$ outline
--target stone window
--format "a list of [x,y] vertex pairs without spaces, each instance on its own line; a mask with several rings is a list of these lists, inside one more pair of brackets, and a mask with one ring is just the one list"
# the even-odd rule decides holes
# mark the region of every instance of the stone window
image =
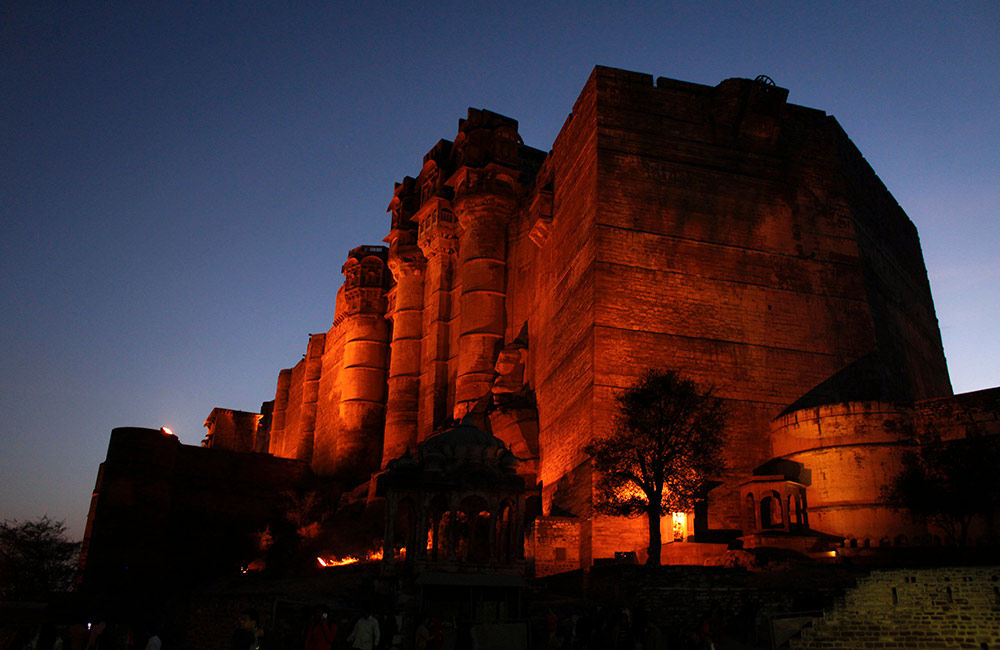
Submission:
[[370,287],[381,287],[383,278],[383,266],[381,261],[375,258],[366,258],[361,265],[361,286]]

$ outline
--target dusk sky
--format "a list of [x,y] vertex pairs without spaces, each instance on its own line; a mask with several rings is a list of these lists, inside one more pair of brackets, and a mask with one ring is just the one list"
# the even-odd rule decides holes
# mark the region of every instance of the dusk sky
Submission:
[[130,2],[77,3],[10,1],[0,8],[0,442],[0,518],[52,517],[66,522],[74,538],[81,539],[92,489],[114,426],[171,427],[187,445],[201,442],[205,418],[215,406],[254,411],[274,396],[278,372],[301,359],[310,333],[329,329],[347,250],[360,244],[381,244],[394,182],[420,171],[422,156],[441,138],[453,139],[468,107],[486,108],[517,119],[525,144],[548,150],[595,64],[716,86],[724,78],[768,75],[789,91],[789,101],[833,114],[919,229],[955,393],[1000,386],[1000,68],[1000,2],[987,2],[547,3],[538,2],[312,3]]

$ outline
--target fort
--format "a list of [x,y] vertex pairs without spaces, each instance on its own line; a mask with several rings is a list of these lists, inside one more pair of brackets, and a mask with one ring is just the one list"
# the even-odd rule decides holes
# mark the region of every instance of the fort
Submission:
[[[452,140],[439,140],[391,192],[385,245],[359,245],[347,257],[330,328],[309,337],[302,360],[278,374],[276,392],[257,415],[217,408],[207,419],[206,452],[231,465],[241,456],[272,457],[289,481],[300,479],[304,467],[375,502],[377,480],[394,461],[459,423],[491,433],[517,458],[516,472],[526,486],[525,553],[538,576],[588,566],[621,552],[645,553],[646,522],[599,515],[593,509],[594,476],[583,446],[610,430],[617,393],[648,368],[672,368],[717,391],[730,408],[726,470],[696,510],[665,521],[665,562],[700,563],[738,536],[748,548],[801,532],[855,546],[911,544],[936,532],[879,503],[880,490],[900,469],[903,452],[934,436],[1000,435],[1000,388],[953,396],[917,230],[832,116],[787,102],[788,92],[767,78],[725,80],[713,87],[597,66],[548,152],[524,145],[514,118],[471,108]],[[87,535],[101,527],[102,501],[114,490],[99,479]],[[698,553],[688,541],[707,542]]]

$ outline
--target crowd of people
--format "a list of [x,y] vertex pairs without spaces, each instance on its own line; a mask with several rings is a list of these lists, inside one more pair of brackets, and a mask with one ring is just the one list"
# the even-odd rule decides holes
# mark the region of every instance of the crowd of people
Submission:
[[[530,617],[529,647],[534,650],[716,650],[759,647],[762,640],[759,609],[748,605],[738,618],[725,620],[719,607],[682,625],[662,629],[641,607],[607,606],[585,610],[556,612],[549,608]],[[415,650],[478,650],[485,640],[476,635],[491,633],[468,620],[448,619],[422,615],[404,626],[392,615],[376,616],[371,607],[365,604],[358,613],[341,612],[338,619],[327,606],[314,607],[304,624],[268,636],[256,610],[244,608],[235,619],[228,650],[390,650],[411,647]],[[0,650],[181,650],[170,635],[161,638],[160,626],[153,624],[137,627],[101,621],[85,625],[23,625],[0,636]]]
[[713,605],[701,616],[696,615],[681,623],[662,628],[647,613],[642,607],[604,606],[582,613],[571,613],[558,616],[551,608],[546,611],[543,632],[540,624],[536,626],[535,641],[531,647],[547,650],[720,650],[771,647],[763,626],[759,603],[748,602],[738,616],[727,616],[721,607]]
[[137,627],[103,619],[99,619],[93,623],[57,624],[28,624],[10,628],[0,629],[0,650],[163,650],[158,625],[150,623]]

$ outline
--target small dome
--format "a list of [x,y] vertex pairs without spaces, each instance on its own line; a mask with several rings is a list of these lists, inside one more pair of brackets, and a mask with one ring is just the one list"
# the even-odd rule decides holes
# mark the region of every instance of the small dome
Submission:
[[463,422],[453,427],[435,435],[423,442],[419,447],[420,456],[426,459],[441,454],[448,458],[475,459],[489,460],[493,459],[507,449],[503,441],[475,426]]
[[520,494],[524,489],[524,481],[516,472],[518,460],[502,440],[478,428],[466,420],[429,438],[419,445],[416,454],[407,453],[389,463],[387,470],[378,479],[376,494],[383,497],[393,490],[431,490],[439,493],[442,489],[465,490],[473,489],[497,490],[507,493],[513,490]]

